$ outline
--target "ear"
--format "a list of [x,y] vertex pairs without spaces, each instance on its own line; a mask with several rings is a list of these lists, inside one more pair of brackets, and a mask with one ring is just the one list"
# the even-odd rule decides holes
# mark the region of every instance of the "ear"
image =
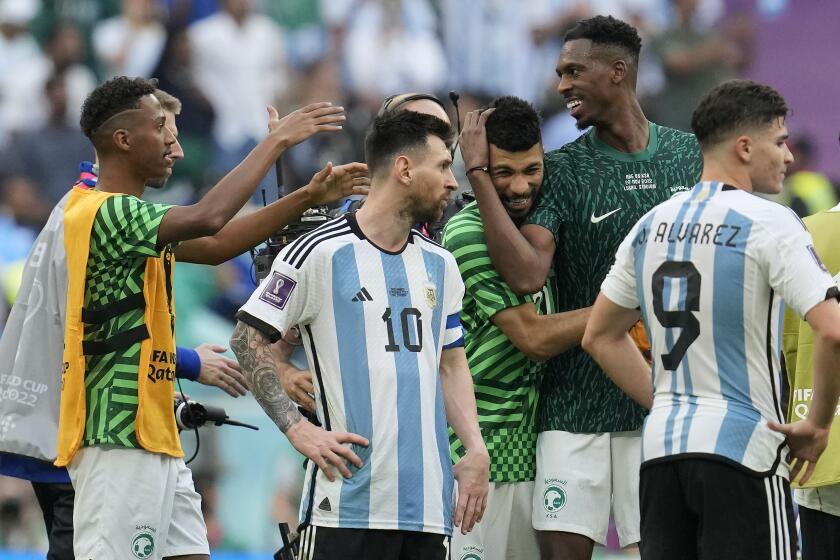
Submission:
[[413,179],[413,164],[407,155],[399,155],[394,163],[394,174],[397,180],[402,184],[409,186]]
[[626,77],[628,71],[627,64],[624,60],[620,59],[613,62],[613,70],[611,79],[613,83],[617,85],[623,81]]
[[127,129],[119,128],[112,133],[112,139],[116,148],[121,151],[130,151],[130,134]]
[[752,153],[753,148],[752,144],[752,140],[749,136],[741,135],[735,139],[733,149],[738,160],[745,164],[750,164]]

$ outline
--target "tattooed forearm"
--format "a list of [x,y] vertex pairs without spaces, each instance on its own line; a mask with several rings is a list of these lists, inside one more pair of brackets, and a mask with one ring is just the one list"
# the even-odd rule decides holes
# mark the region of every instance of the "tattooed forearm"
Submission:
[[260,331],[239,321],[230,340],[230,347],[238,359],[243,372],[251,387],[251,391],[265,412],[284,433],[303,418],[295,403],[283,389],[277,374],[278,365],[271,351],[271,343]]

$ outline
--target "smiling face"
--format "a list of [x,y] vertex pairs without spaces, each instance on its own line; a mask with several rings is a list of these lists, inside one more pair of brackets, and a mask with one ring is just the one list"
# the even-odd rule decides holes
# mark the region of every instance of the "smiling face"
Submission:
[[504,150],[492,144],[489,147],[489,163],[491,180],[508,214],[514,222],[519,222],[527,216],[536,203],[544,175],[542,143],[538,143],[527,150],[514,152]]
[[615,98],[616,84],[613,80],[614,70],[613,64],[607,55],[610,51],[603,48],[598,48],[590,39],[577,39],[565,42],[556,69],[556,73],[560,79],[557,90],[564,100],[579,129],[604,123],[607,111],[612,105]]
[[783,118],[779,117],[764,127],[759,128],[749,136],[751,145],[750,162],[750,175],[753,191],[765,194],[776,194],[781,192],[787,169],[794,159],[787,145],[788,131]]

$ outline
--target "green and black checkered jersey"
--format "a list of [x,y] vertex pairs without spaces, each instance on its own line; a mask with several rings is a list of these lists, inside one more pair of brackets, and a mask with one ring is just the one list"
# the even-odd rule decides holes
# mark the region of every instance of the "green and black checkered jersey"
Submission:
[[[444,230],[443,245],[454,254],[465,286],[461,317],[465,332],[465,348],[474,384],[480,428],[491,459],[490,480],[494,482],[516,482],[534,480],[536,465],[536,415],[539,383],[545,364],[532,361],[515,346],[490,319],[497,313],[511,307],[533,302],[540,314],[555,312],[553,274],[549,278],[543,291],[531,296],[519,296],[510,289],[492,265],[486,244],[483,225],[477,204],[472,202],[450,219]],[[466,452],[450,428],[450,450],[455,461]]]
[[[156,249],[158,229],[162,219],[171,206],[148,203],[133,196],[117,195],[108,198],[99,209],[92,228],[87,269],[84,305],[86,309],[99,308],[143,291],[146,258],[159,256],[161,251]],[[135,448],[139,448],[135,432],[135,419],[138,402],[138,372],[141,343],[137,342],[125,350],[100,355],[86,356],[85,386],[87,403],[85,433],[82,444],[87,446],[103,444]],[[144,321],[144,309],[135,309],[123,313],[98,326],[85,325],[84,341],[105,340],[117,333],[142,325]]]
[[[691,134],[649,123],[649,143],[644,151],[636,153],[620,152],[601,142],[592,130],[559,149],[545,155],[545,176],[540,201],[526,222],[544,227],[553,233],[556,243],[554,265],[559,289],[557,302],[560,313],[592,305],[614,260],[617,248],[635,223],[650,209],[678,192],[691,189],[699,179],[702,169],[702,159],[696,139]],[[640,428],[645,412],[613,384],[590,356],[578,346],[551,360],[541,385],[538,424],[540,431],[557,430],[579,433],[626,431]]]

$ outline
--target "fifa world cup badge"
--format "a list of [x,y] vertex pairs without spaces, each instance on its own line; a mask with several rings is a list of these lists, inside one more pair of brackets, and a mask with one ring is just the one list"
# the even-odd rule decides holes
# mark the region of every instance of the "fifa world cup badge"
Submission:
[[431,283],[426,283],[423,288],[426,302],[430,308],[434,309],[437,304],[437,293],[436,286]]

